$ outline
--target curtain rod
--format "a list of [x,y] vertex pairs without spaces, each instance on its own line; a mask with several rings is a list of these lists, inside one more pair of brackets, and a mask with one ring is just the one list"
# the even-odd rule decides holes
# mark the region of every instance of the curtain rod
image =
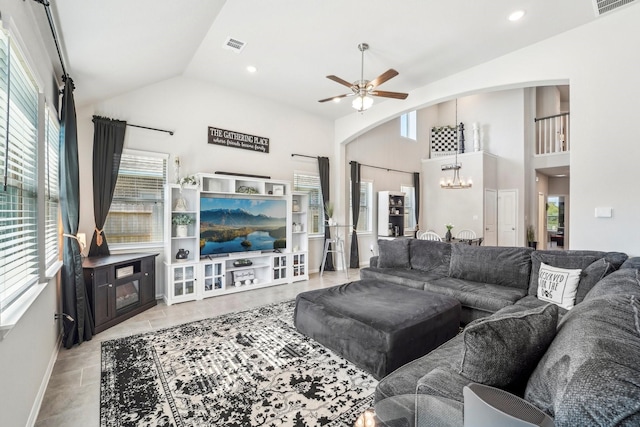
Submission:
[[[412,172],[400,170],[389,168],[382,167],[370,165],[368,165],[360,163],[361,165],[362,166],[379,169],[389,171],[387,172],[391,171],[403,173],[413,174],[416,172]],[[349,163],[351,164],[354,163],[358,163],[354,161],[350,161]]]
[[165,130],[161,129],[143,126],[139,125],[131,124],[127,123],[127,127],[128,126],[145,129],[155,131],[169,133],[170,135],[174,135],[174,131]]
[[294,153],[290,155],[293,157],[295,156],[309,158],[313,159],[317,159],[317,157],[316,156],[312,156],[300,154],[296,154]]
[[33,0],[36,2],[43,5],[45,10],[50,28],[60,62],[62,69],[63,73],[62,77],[65,81],[68,76],[62,55],[57,34],[53,20],[50,10],[50,3],[45,0]]

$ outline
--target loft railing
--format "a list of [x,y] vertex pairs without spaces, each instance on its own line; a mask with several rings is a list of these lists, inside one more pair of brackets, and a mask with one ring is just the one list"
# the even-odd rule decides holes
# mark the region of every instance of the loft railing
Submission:
[[570,127],[569,112],[567,112],[540,118],[535,118],[534,121],[536,125],[536,155],[570,152]]

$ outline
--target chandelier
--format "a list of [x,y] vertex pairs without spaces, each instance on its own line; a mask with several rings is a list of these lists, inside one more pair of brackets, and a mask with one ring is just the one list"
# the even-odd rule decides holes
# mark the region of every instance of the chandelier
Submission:
[[[456,149],[455,154],[455,163],[441,166],[441,171],[446,171],[453,170],[453,178],[441,178],[440,183],[441,188],[446,189],[467,189],[472,187],[472,182],[471,178],[465,179],[460,177],[460,170],[462,166],[457,160],[457,156],[459,149]],[[464,152],[464,126],[461,122],[459,126],[460,132],[459,146]],[[456,120],[457,118],[457,99],[456,101]]]
[[441,178],[440,183],[441,188],[446,189],[467,189],[472,187],[472,182],[471,178],[465,179],[460,177],[459,172],[462,166],[461,164],[457,162],[457,151],[456,154],[456,163],[447,165],[442,165],[441,168],[442,171],[453,170],[453,178]]

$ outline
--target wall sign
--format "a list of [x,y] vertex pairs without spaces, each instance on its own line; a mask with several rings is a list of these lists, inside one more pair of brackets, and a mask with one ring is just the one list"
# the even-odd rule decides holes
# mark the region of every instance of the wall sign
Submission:
[[208,143],[218,145],[260,152],[265,153],[269,153],[269,138],[246,134],[212,127],[208,127]]

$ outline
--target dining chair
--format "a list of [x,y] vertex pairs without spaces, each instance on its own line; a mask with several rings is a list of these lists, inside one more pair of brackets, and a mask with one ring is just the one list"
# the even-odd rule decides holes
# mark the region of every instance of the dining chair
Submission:
[[442,238],[436,233],[432,231],[425,231],[417,236],[417,238],[423,240],[442,241]]
[[476,233],[472,230],[467,229],[463,229],[458,232],[456,236],[456,239],[465,240],[475,239],[477,238]]

